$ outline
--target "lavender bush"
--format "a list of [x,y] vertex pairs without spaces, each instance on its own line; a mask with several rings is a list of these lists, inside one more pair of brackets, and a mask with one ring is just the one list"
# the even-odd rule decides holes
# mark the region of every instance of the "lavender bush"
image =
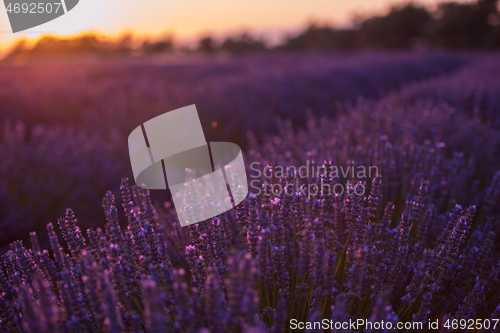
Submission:
[[[3,256],[0,268],[0,306],[1,330],[13,332],[290,332],[290,319],[307,321],[364,319],[389,322],[405,321],[424,322],[439,319],[442,324],[448,319],[499,319],[499,250],[497,246],[500,185],[499,133],[495,121],[500,78],[496,75],[498,56],[491,55],[457,73],[409,85],[378,100],[359,100],[354,103],[339,104],[337,117],[308,115],[304,128],[294,129],[292,121],[277,121],[277,136],[248,133],[248,148],[245,155],[250,180],[257,179],[258,188],[269,193],[278,186],[289,191],[274,195],[256,195],[255,187],[245,201],[234,209],[211,220],[184,228],[180,227],[171,203],[154,204],[148,191],[129,185],[125,177],[121,183],[121,205],[111,192],[107,192],[102,202],[106,225],[82,230],[71,208],[55,223],[48,224],[49,251],[40,246],[36,232],[30,234],[31,242],[14,242]],[[256,162],[269,167],[306,165],[308,161],[320,167],[320,172],[303,178],[296,174],[268,178],[256,175],[250,164]],[[367,180],[348,174],[340,179],[332,178],[328,171],[335,165],[377,166],[379,175]],[[307,184],[335,184],[350,181],[349,193],[305,195],[295,189],[298,181]],[[439,332],[453,331],[440,326]]]

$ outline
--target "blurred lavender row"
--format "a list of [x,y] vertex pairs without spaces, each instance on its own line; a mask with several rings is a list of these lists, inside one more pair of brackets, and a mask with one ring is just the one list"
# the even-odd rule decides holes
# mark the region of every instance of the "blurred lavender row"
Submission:
[[[47,244],[46,223],[54,220],[70,206],[80,215],[80,223],[87,228],[102,225],[99,207],[99,197],[108,189],[112,188],[121,175],[131,177],[127,143],[128,134],[139,124],[167,111],[192,104],[197,105],[207,140],[231,141],[246,147],[245,132],[250,130],[259,135],[263,133],[277,133],[275,118],[290,119],[299,126],[306,121],[306,110],[336,117],[336,102],[353,101],[359,96],[374,98],[403,84],[453,71],[481,56],[477,54],[439,52],[419,53],[397,52],[392,53],[371,51],[354,53],[327,53],[258,55],[212,61],[203,59],[170,64],[139,60],[135,62],[112,61],[90,62],[71,60],[60,63],[43,62],[14,65],[0,65],[0,145],[2,151],[0,189],[0,245],[4,253],[8,243],[20,238],[27,241],[28,230],[39,232],[43,244]],[[168,196],[154,193],[155,200],[166,200]]]
[[[278,117],[300,121],[305,121],[305,110],[310,109],[319,114],[334,114],[335,101],[355,100],[358,96],[373,98],[398,87],[402,84],[435,76],[453,71],[481,56],[473,53],[429,52],[424,53],[367,51],[363,52],[329,53],[285,53],[281,54],[244,56],[226,59],[204,59],[162,63],[153,60],[121,61],[87,61],[69,60],[65,63],[29,63],[17,66],[5,65],[0,66],[0,102],[2,106],[2,117],[24,122],[28,128],[41,123],[48,125],[59,123],[72,125],[104,135],[112,128],[126,135],[139,124],[169,110],[196,103],[202,121],[214,140],[229,140],[243,143],[245,131],[249,130],[266,133],[275,128],[273,118]],[[217,121],[217,128],[210,129],[211,121]]]
[[[246,163],[259,162],[261,166],[302,166],[309,162],[321,166],[321,174],[308,177],[255,178],[268,194],[275,184],[290,191],[277,196],[251,195],[233,210],[211,220],[184,228],[180,227],[171,203],[154,204],[148,191],[129,185],[125,177],[121,183],[121,205],[111,192],[107,192],[102,202],[104,226],[84,230],[70,208],[57,222],[46,226],[50,240],[47,250],[40,246],[36,233],[31,233],[29,242],[14,242],[3,256],[0,271],[0,328],[8,332],[290,332],[289,320],[320,321],[324,318],[340,322],[363,318],[372,321],[396,322],[478,318],[498,319],[500,290],[498,234],[500,185],[499,132],[496,119],[499,110],[500,80],[497,55],[489,55],[455,73],[408,85],[377,100],[359,99],[353,103],[338,103],[336,116],[309,114],[303,128],[295,129],[291,120],[277,121],[277,135],[248,133]],[[372,179],[332,178],[326,170],[339,165],[377,166],[381,175]],[[308,196],[294,190],[298,180],[307,184],[333,184],[349,180],[353,184],[349,194],[331,195],[324,193]],[[359,196],[352,191],[365,187],[365,195]],[[438,332],[452,331],[441,327]],[[21,133],[23,128],[8,133]]]

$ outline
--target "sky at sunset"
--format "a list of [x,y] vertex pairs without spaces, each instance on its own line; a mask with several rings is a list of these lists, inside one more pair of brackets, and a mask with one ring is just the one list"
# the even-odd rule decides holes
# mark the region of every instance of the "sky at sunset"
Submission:
[[[160,35],[164,33],[173,34],[179,40],[193,39],[209,33],[222,35],[245,31],[261,34],[268,32],[281,33],[292,32],[313,21],[326,22],[339,26],[344,26],[349,24],[354,14],[369,15],[375,13],[382,14],[386,12],[390,5],[407,3],[407,0],[254,0],[140,0],[80,0],[79,4],[71,11],[55,20],[16,34],[11,33],[6,12],[3,7],[0,11],[0,48],[9,47],[16,39],[23,38],[34,39],[45,33],[63,36],[76,34],[86,31],[93,31],[112,35],[116,35],[128,30],[140,35]],[[420,0],[419,4],[434,5],[445,0]]]

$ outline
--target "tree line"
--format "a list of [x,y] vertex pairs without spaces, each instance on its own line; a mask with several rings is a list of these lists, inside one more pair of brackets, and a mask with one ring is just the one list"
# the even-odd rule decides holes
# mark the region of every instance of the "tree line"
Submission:
[[202,37],[195,46],[188,47],[174,42],[173,38],[169,36],[155,40],[147,39],[138,41],[132,34],[126,34],[115,40],[94,34],[87,34],[72,38],[58,38],[51,36],[46,36],[39,39],[34,46],[28,46],[25,41],[18,42],[10,53],[9,57],[24,55],[33,56],[42,55],[66,55],[87,53],[101,55],[133,54],[144,55],[180,53],[215,54],[219,53],[240,54],[258,52],[308,50],[398,49],[452,48],[461,49],[492,49],[500,47],[500,14],[498,0],[479,0],[471,3],[462,3],[448,2],[439,4],[436,9],[431,9],[411,3],[392,7],[386,15],[376,16],[358,20],[351,28],[340,29],[327,25],[312,24],[298,34],[286,37],[281,44],[271,47],[262,39],[246,33],[225,38],[221,42],[210,36]]

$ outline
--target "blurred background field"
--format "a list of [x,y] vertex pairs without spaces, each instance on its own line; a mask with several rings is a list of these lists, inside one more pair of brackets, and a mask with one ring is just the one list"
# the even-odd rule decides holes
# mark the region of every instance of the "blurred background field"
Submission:
[[152,61],[111,60],[73,61],[61,64],[48,62],[16,66],[8,65],[0,66],[0,95],[3,157],[0,163],[3,177],[0,182],[2,244],[6,244],[16,238],[27,236],[30,230],[44,229],[47,222],[55,219],[70,206],[77,212],[83,225],[95,226],[102,224],[101,195],[108,189],[114,188],[121,176],[131,176],[127,142],[128,133],[141,123],[165,112],[187,105],[196,103],[207,140],[236,142],[246,149],[246,131],[253,131],[257,135],[276,133],[276,119],[291,119],[297,127],[305,122],[307,112],[335,117],[336,109],[341,102],[355,102],[359,95],[374,100],[388,91],[397,90],[402,84],[450,73],[482,56],[468,53],[430,52],[419,54],[404,52],[373,52],[309,53],[255,55],[219,60],[202,59],[172,64]]

